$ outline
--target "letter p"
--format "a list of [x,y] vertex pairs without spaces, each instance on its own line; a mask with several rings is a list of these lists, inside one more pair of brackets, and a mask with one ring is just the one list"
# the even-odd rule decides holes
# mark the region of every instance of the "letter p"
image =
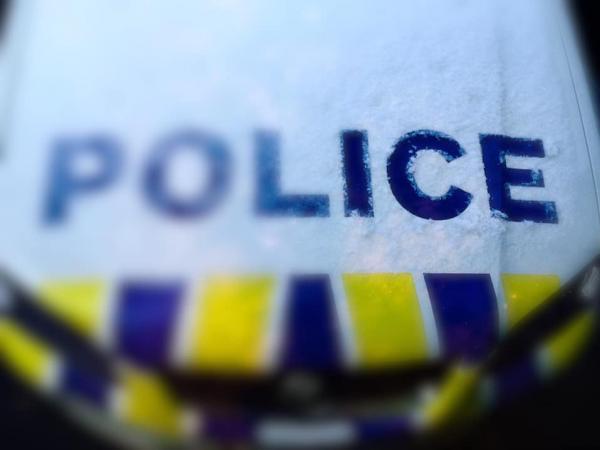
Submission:
[[48,225],[55,225],[65,220],[70,206],[75,197],[93,193],[110,185],[118,177],[121,166],[121,152],[118,144],[109,137],[97,135],[85,138],[60,138],[53,147],[50,164],[50,169],[47,193],[43,208],[43,222]]

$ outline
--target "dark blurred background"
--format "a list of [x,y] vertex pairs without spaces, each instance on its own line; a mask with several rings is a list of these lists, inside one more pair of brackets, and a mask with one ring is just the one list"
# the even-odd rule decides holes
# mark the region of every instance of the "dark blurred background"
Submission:
[[[600,429],[598,425],[600,402],[600,333],[597,333],[586,353],[573,370],[549,387],[532,391],[516,403],[505,407],[484,418],[467,436],[458,436],[450,443],[445,443],[442,448],[488,449],[539,448],[543,449],[600,448]],[[0,370],[0,447],[15,449],[59,448],[64,449],[111,449],[116,448],[83,430],[66,419],[61,412],[46,402],[34,397],[17,382]],[[581,40],[589,68],[589,75],[597,106],[600,106],[600,17],[598,0],[571,0],[571,4],[574,15],[578,23]],[[10,0],[0,0],[0,36],[9,16]]]

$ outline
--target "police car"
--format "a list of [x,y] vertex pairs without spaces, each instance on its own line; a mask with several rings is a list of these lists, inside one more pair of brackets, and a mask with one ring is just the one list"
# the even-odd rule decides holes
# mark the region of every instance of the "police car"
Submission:
[[594,258],[600,247],[598,136],[585,75],[564,3],[555,1],[294,2],[83,2],[70,0],[59,5],[43,1],[18,3],[13,9],[3,55],[0,184],[0,266],[3,270],[0,325],[0,363],[31,387],[64,407],[67,413],[91,426],[135,447],[206,442],[279,447],[373,445],[387,438],[399,442],[467,423],[472,417],[511,399],[568,367],[593,331],[600,273]]

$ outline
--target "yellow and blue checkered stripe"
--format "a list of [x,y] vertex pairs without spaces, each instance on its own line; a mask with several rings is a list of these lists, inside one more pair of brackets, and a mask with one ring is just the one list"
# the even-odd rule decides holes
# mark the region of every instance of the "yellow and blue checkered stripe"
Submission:
[[[559,287],[559,278],[553,275],[502,274],[500,278],[504,301],[499,303],[489,274],[461,274],[427,273],[423,275],[430,307],[425,309],[418,295],[414,276],[409,273],[348,273],[340,275],[343,299],[342,306],[334,299],[331,276],[325,275],[294,275],[285,280],[266,274],[211,276],[187,286],[181,281],[125,281],[114,287],[98,279],[65,279],[43,282],[39,290],[42,306],[84,336],[93,340],[106,341],[116,353],[144,367],[162,367],[176,363],[182,370],[248,373],[258,373],[281,368],[300,368],[335,370],[348,366],[368,369],[416,363],[439,356],[478,358],[485,356],[496,344],[501,333],[500,317],[506,317],[504,327],[508,332]],[[427,327],[426,314],[431,314],[436,327]],[[349,352],[354,355],[353,365],[345,357]],[[341,335],[349,328],[350,342]],[[275,298],[278,292],[285,292],[282,299]],[[286,283],[285,289],[278,289],[278,283]],[[268,345],[274,338],[278,345]]]
[[[106,285],[94,279],[53,281],[42,286],[43,302],[49,310],[86,336],[97,336],[107,320],[113,327],[116,347],[122,355],[147,367],[167,361],[174,330],[183,311],[193,311],[189,335],[193,337],[184,361],[186,368],[249,372],[266,369],[265,359],[267,332],[275,302],[276,278],[264,275],[211,277],[191,298],[191,308],[184,309],[184,287],[176,283],[126,282],[111,292]],[[189,429],[184,425],[188,411],[150,371],[127,366],[114,381],[87,371],[9,319],[0,320],[0,356],[3,363],[28,384],[44,392],[70,396],[105,410],[128,425],[175,437],[184,437]],[[593,313],[583,312],[528,355],[482,383],[475,370],[461,368],[450,375],[433,401],[423,406],[417,422],[414,414],[377,418],[352,418],[351,423],[357,438],[367,439],[390,433],[402,434],[443,423],[468,396],[478,406],[504,401],[534,383],[567,367],[581,350],[594,324]],[[412,362],[432,357],[428,347],[422,309],[418,300],[414,280],[411,274],[344,274],[342,282],[359,361],[366,367]],[[335,367],[339,357],[340,331],[327,276],[299,276],[290,283],[284,317],[286,343],[281,348],[280,365],[311,364],[315,367]],[[442,352],[475,358],[490,345],[489,337],[498,334],[498,311],[494,311],[494,298],[485,299],[490,310],[465,310],[475,294],[493,296],[493,287],[489,277],[481,274],[425,274],[425,279],[440,338],[454,341],[441,343]],[[502,274],[501,278],[508,329],[514,327],[541,304],[559,285],[558,277],[550,275]],[[202,420],[202,431],[193,431],[216,439],[254,438],[258,418],[220,417],[207,413]],[[293,334],[303,332],[302,322],[313,320],[314,315],[324,318],[317,336],[331,340],[324,352],[301,352]],[[454,319],[457,314],[475,322],[481,313],[492,319],[490,329],[481,329],[480,321],[455,340]],[[113,316],[106,314],[105,303],[112,303]],[[482,384],[492,387],[492,393],[482,394]],[[75,309],[67,306],[77,299],[80,303]],[[151,351],[139,342],[151,343]]]

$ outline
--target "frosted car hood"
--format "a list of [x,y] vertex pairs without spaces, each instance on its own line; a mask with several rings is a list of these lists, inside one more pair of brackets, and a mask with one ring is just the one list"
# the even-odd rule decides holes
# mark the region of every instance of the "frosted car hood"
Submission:
[[[5,66],[18,72],[11,118],[4,130],[4,152],[0,166],[0,264],[41,293],[59,314],[94,340],[143,362],[252,371],[277,367],[284,362],[301,367],[336,358],[342,367],[435,357],[448,349],[435,307],[445,304],[444,277],[451,273],[467,284],[449,296],[483,295],[500,331],[511,325],[505,292],[513,286],[506,275],[543,275],[542,284],[566,280],[598,251],[600,225],[594,171],[598,169],[597,140],[587,91],[570,33],[547,2],[423,2],[409,7],[401,2],[377,2],[367,5],[311,2],[299,4],[190,2],[144,5],[129,1],[118,15],[112,2],[69,2],[62,9],[43,1],[22,8],[20,32],[13,37],[23,53]],[[377,354],[380,337],[367,324],[378,323],[393,334],[384,309],[420,324],[406,332],[419,343]],[[342,153],[344,131],[359,132],[363,154]],[[178,146],[203,147],[202,154],[163,155]],[[205,151],[209,141],[217,141],[227,155],[226,162]],[[416,151],[406,166],[390,164],[392,154]],[[450,188],[469,194],[456,204],[446,205]],[[506,212],[509,197],[522,206],[529,200],[524,213]],[[301,349],[321,345],[318,338],[335,340],[314,354]],[[144,324],[135,319],[144,308],[155,308]],[[163,185],[152,187],[153,170],[163,174]],[[511,138],[485,146],[486,136]],[[507,175],[502,166],[530,171]],[[424,145],[408,138],[420,135],[430,138]],[[407,302],[386,304],[399,293]],[[97,187],[84,185],[100,173]],[[238,353],[241,342],[249,343],[247,353]],[[195,209],[198,197],[210,206]],[[300,337],[313,332],[317,343]],[[375,300],[383,298],[380,312]]]

